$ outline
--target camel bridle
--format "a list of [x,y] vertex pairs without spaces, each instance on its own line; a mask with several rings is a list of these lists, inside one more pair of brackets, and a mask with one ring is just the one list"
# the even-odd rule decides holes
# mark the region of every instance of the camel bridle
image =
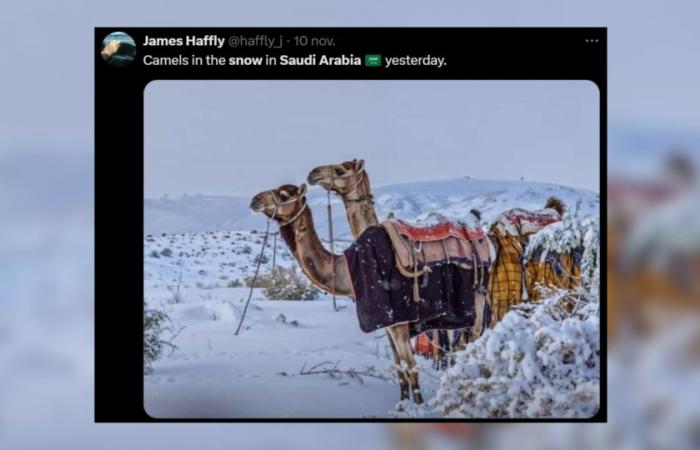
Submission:
[[[359,179],[353,184],[349,190],[344,193],[342,193],[335,191],[344,201],[349,202],[363,202],[368,201],[373,204],[374,202],[372,194],[369,194],[355,198],[348,198],[347,196],[353,193],[366,178],[366,173],[363,166],[358,172],[360,175]],[[332,166],[331,171],[331,182],[328,189],[329,193],[334,185],[335,180],[340,179],[349,178],[355,175],[354,174],[339,176],[335,174],[335,168],[338,166]]]
[[[296,203],[303,198],[303,196],[285,201],[281,201],[274,190],[270,190],[266,192],[272,197],[274,206],[272,216],[269,218],[273,220],[277,217],[277,213],[280,207],[287,205]],[[304,198],[303,203],[300,208],[295,215],[288,219],[282,222],[279,222],[279,228],[290,224],[298,219],[304,211],[307,208],[308,204]]]

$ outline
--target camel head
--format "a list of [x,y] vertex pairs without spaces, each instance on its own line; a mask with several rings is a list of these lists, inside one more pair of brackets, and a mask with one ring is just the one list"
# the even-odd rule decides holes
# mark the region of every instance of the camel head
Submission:
[[254,211],[263,213],[267,217],[274,220],[280,224],[286,224],[298,217],[306,206],[306,183],[296,186],[288,183],[277,188],[261,192],[254,196],[249,207]]
[[312,185],[319,185],[327,190],[331,190],[342,196],[350,192],[357,187],[366,176],[364,169],[364,160],[355,160],[348,161],[333,165],[320,166],[313,169],[309,174],[307,178],[308,183]]

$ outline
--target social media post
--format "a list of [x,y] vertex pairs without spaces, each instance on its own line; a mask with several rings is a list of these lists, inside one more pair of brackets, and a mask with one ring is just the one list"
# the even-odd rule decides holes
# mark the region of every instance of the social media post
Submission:
[[[96,299],[96,400],[101,421],[600,421],[605,419],[605,296],[601,242],[605,226],[601,197],[605,139],[604,35],[601,30],[543,37],[541,30],[481,34],[475,29],[164,30],[155,28],[120,31],[96,30],[96,123],[99,172],[105,175],[99,193],[112,200],[103,210],[105,223],[121,224],[122,232],[96,231],[113,250],[96,284],[112,275],[107,266],[122,265],[123,284],[111,282]],[[569,40],[574,44],[558,64],[540,64]],[[116,306],[110,296],[121,292],[129,300]],[[488,42],[513,56],[505,60]],[[113,193],[115,182],[127,186],[118,194]],[[99,390],[108,381],[114,390]]]
[[[312,33],[284,32],[278,35],[267,33],[245,32],[200,34],[194,33],[173,37],[155,30],[155,34],[144,34],[139,44],[143,54],[137,60],[145,66],[178,67],[228,67],[255,66],[259,67],[296,66],[373,67],[419,66],[441,68],[446,64],[446,57],[422,52],[416,52],[382,57],[381,54],[365,52],[338,52],[341,39],[331,33],[316,32]],[[136,40],[124,32],[113,32],[106,36],[101,43],[101,55],[105,62],[114,67],[124,67],[137,59],[136,50]],[[224,55],[227,51],[234,54]],[[245,55],[251,51],[254,55]]]

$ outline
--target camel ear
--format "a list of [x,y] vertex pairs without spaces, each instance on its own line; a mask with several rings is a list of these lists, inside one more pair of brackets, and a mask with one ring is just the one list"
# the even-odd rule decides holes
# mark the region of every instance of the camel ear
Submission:
[[302,183],[298,188],[298,195],[301,196],[305,195],[307,188],[307,187],[306,183]]
[[358,160],[355,160],[355,170],[359,172],[360,171],[364,169],[364,160],[362,159]]

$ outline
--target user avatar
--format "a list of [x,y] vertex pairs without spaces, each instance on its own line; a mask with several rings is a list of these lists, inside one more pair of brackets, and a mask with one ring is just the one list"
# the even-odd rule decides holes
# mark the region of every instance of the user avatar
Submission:
[[136,51],[136,45],[134,39],[126,33],[117,31],[106,36],[102,42],[101,55],[104,60],[113,67],[122,67],[131,63],[135,57]]

